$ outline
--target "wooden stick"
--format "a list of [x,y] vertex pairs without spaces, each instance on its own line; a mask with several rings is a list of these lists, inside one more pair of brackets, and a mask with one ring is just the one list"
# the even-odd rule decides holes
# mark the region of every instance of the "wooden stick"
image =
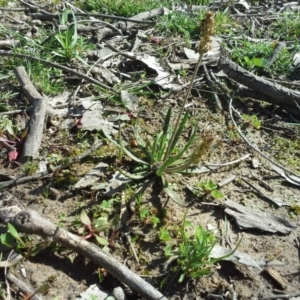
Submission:
[[33,104],[33,108],[31,114],[27,137],[26,138],[23,150],[22,151],[19,160],[21,163],[25,163],[29,159],[34,158],[37,154],[39,150],[41,144],[46,115],[48,104],[46,100],[40,95],[31,82],[26,72],[25,68],[21,66],[14,69],[14,72],[16,76],[18,81],[25,93]]

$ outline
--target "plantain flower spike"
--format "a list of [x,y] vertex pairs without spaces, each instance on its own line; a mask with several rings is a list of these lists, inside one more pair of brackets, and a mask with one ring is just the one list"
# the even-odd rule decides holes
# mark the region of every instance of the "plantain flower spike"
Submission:
[[191,162],[194,164],[199,164],[206,153],[206,152],[210,147],[214,139],[214,136],[212,135],[207,134],[205,135],[204,135],[198,146],[195,148],[191,156]]
[[199,46],[199,53],[203,55],[204,53],[208,52],[211,48],[212,37],[214,34],[214,24],[215,26],[214,17],[214,13],[210,11],[209,10],[206,14],[205,18],[202,20],[201,25],[201,33],[202,35]]

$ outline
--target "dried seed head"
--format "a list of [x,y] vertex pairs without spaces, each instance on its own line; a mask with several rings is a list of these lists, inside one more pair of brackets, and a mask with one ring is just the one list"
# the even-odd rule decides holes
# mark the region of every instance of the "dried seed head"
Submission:
[[193,164],[196,164],[200,163],[203,157],[206,153],[206,152],[210,147],[214,139],[214,136],[209,134],[205,134],[199,144],[194,150],[191,157],[191,160]]
[[202,35],[199,46],[199,53],[202,54],[208,52],[211,48],[212,37],[214,34],[214,24],[215,26],[214,17],[214,13],[210,11],[209,10],[206,14],[206,15],[205,19],[202,20],[201,25],[201,33]]

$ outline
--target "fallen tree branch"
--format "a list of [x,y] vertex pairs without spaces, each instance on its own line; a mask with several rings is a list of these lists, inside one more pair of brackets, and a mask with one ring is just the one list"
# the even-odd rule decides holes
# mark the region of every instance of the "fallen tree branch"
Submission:
[[30,120],[28,128],[28,133],[25,140],[24,147],[21,153],[19,161],[24,164],[28,159],[34,158],[37,154],[39,150],[41,144],[45,122],[48,104],[47,100],[42,97],[35,88],[31,82],[23,66],[13,69],[18,81],[26,95],[27,95],[33,106],[30,117]]
[[296,91],[283,87],[279,84],[273,83],[265,79],[255,75],[247,71],[229,59],[224,57],[221,57],[218,62],[217,66],[231,79],[235,80],[237,82],[242,84],[252,90],[267,96],[269,97],[271,103],[285,107],[286,106],[291,106],[297,108],[295,104],[296,103],[300,106],[300,92]]
[[269,96],[256,91],[254,91],[244,86],[239,86],[236,96],[237,95],[241,97],[248,97],[257,100],[267,102],[271,104],[280,106],[282,108],[288,112],[294,115],[300,116],[300,110],[298,109],[297,108],[295,104],[293,105],[289,105],[285,103],[283,103],[279,101],[274,98],[270,97]]
[[147,299],[167,300],[168,299],[150,284],[145,281],[139,276],[130,270],[116,259],[101,250],[98,246],[83,239],[83,238],[71,233],[39,215],[36,211],[30,210],[22,210],[15,205],[11,206],[6,206],[6,202],[1,199],[0,202],[0,219],[5,222],[10,222],[18,231],[30,234],[35,234],[47,238],[51,238],[51,240],[67,247],[73,250],[94,262],[96,264],[104,268],[116,278]]

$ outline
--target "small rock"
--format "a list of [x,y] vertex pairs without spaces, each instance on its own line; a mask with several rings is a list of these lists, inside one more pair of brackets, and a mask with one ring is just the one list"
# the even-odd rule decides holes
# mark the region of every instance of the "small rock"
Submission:
[[117,300],[125,300],[127,299],[126,295],[124,291],[121,287],[116,287],[111,294],[111,296],[112,296]]

